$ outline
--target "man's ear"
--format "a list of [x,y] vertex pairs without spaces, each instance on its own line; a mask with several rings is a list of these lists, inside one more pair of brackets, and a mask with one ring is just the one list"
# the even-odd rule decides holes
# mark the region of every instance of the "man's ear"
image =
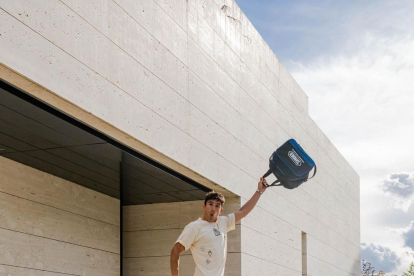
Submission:
[[205,210],[206,209],[206,205],[204,203],[203,205],[203,209]]
[[225,210],[224,209],[222,206],[221,209],[220,213],[221,213]]

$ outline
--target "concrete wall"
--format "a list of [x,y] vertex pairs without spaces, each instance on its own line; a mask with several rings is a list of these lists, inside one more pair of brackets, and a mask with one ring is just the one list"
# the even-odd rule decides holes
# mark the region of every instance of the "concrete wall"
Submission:
[[0,276],[51,276],[70,275],[101,276],[106,275],[111,276],[120,275],[119,200],[98,193],[75,184],[2,157],[0,157]]
[[[145,276],[170,275],[170,253],[174,244],[186,225],[192,221],[196,220],[203,215],[203,201],[190,201],[192,202],[152,204],[150,205],[128,206],[124,207],[124,276],[131,276],[136,275]],[[225,276],[231,276],[241,275],[241,227],[239,222],[233,231],[229,232],[228,237],[228,252]],[[190,249],[181,254],[180,263],[180,276],[190,276],[194,275],[195,266]],[[235,198],[227,198],[222,215],[227,215],[240,209],[240,200]]]
[[34,1],[0,1],[0,23],[2,27],[0,39],[0,60],[4,66],[42,87],[41,93],[37,87],[29,92],[51,103],[66,101],[72,106],[62,105],[64,111],[83,119],[98,129],[107,130],[117,139],[209,187],[226,190],[241,197],[243,204],[254,192],[257,180],[266,170],[270,153],[289,138],[294,136],[318,164],[318,177],[295,190],[272,189],[263,196],[254,212],[241,225],[242,275],[291,275],[301,275],[301,231],[307,232],[308,275],[355,275],[359,274],[360,250],[359,176],[309,116],[307,97],[234,2],[227,0],[142,0],[87,1],[66,0]]

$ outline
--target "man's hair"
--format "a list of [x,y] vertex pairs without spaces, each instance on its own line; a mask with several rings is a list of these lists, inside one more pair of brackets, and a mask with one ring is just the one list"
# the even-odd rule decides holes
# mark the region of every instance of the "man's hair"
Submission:
[[222,206],[224,205],[225,201],[225,197],[220,193],[213,191],[211,191],[207,193],[204,201],[204,205],[206,205],[207,201],[210,200],[219,200]]

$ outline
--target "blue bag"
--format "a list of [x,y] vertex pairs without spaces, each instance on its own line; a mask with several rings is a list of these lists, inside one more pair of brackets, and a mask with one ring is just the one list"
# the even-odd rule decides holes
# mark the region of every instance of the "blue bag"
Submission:
[[[276,177],[278,179],[268,186],[282,186],[288,189],[294,189],[315,176],[316,172],[316,164],[294,139],[290,139],[277,149],[271,156],[269,160],[269,169],[262,178],[264,178],[273,173]],[[314,168],[313,176],[309,178],[309,173]]]

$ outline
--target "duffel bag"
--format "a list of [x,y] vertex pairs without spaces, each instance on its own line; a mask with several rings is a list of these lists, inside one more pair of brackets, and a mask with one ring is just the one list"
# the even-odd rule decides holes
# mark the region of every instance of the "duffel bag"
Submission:
[[[315,176],[316,172],[316,164],[312,159],[294,139],[290,139],[281,146],[270,156],[269,163],[269,170],[264,174],[263,179],[273,173],[277,179],[267,187],[276,186],[282,186],[288,189],[294,189]],[[313,175],[309,179],[309,174],[312,169],[314,169]]]

